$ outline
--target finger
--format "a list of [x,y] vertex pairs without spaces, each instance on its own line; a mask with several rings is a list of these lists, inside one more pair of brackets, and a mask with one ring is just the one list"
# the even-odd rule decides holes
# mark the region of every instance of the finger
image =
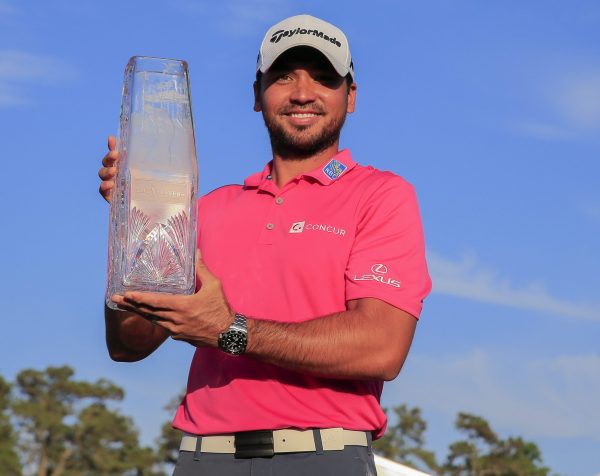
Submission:
[[108,192],[114,188],[115,184],[115,182],[113,181],[102,181],[100,184],[100,192],[103,193]]
[[170,337],[171,336],[175,333],[175,332],[173,324],[168,321],[159,319],[154,321],[153,320],[153,325],[158,326],[156,327],[161,327],[167,331]]
[[147,318],[149,316],[144,315],[142,311],[127,303],[121,295],[115,295],[111,296],[112,302],[116,305],[119,310],[134,313],[143,318]]
[[123,295],[125,302],[158,316],[161,313],[175,312],[179,311],[181,307],[180,302],[184,296],[175,296],[162,293],[134,292],[127,292]]
[[128,300],[125,296],[115,295],[110,299],[116,303],[119,309],[137,314],[143,318],[156,324],[163,322],[170,322],[169,314],[164,311],[156,310],[142,304],[137,304]]
[[114,182],[101,182],[100,186],[99,187],[99,192],[104,199],[109,202],[112,194],[112,190],[114,187]]
[[110,151],[103,157],[102,161],[102,165],[106,167],[110,167],[114,165],[118,160],[120,154],[116,151]]
[[109,135],[108,137],[107,146],[108,144],[108,149],[111,151],[115,150],[116,146],[116,137],[113,135]]
[[115,178],[117,171],[116,167],[103,167],[99,169],[98,176],[104,181]]

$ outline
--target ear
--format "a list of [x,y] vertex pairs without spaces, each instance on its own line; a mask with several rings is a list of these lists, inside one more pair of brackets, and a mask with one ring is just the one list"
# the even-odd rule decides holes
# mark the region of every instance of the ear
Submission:
[[256,80],[253,84],[254,98],[254,104],[253,109],[255,112],[259,112],[262,110],[260,102],[260,86]]
[[353,113],[355,109],[357,85],[353,82],[350,86],[348,90],[348,94],[347,113]]

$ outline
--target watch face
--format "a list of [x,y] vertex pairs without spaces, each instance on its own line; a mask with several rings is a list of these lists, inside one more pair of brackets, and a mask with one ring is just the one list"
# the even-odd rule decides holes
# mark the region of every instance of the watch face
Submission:
[[245,350],[247,343],[247,337],[246,333],[239,331],[234,330],[230,330],[226,332],[221,334],[219,338],[219,347],[226,352],[233,355],[237,355],[242,354]]

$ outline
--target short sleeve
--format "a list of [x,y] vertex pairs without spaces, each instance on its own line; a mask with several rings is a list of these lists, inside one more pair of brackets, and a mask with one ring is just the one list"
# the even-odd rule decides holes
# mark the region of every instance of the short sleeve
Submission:
[[421,312],[423,300],[431,290],[431,282],[426,265],[423,229],[414,187],[400,177],[388,172],[382,172],[379,180],[369,186],[362,198],[357,209],[357,228],[346,271],[346,300],[350,300],[369,297],[380,299],[418,318]]

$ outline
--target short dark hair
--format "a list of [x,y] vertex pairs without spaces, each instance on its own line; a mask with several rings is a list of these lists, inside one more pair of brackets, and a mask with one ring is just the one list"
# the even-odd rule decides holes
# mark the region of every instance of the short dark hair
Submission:
[[345,77],[346,82],[348,90],[350,90],[351,85],[355,82],[354,81],[352,76],[349,72]]
[[[349,72],[345,77],[346,84],[348,89],[350,92],[350,88],[354,81],[351,74]],[[260,86],[263,73],[259,70],[256,73],[256,77],[255,79],[257,84]]]

